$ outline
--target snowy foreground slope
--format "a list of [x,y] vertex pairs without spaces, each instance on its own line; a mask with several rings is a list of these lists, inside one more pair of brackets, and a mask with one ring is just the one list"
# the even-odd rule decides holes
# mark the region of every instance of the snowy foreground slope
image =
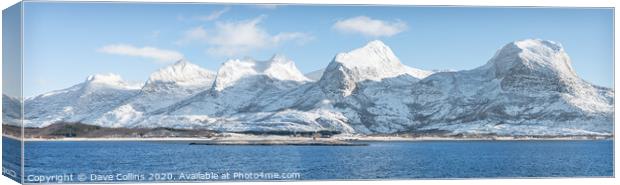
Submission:
[[388,46],[379,41],[373,41],[362,47],[346,53],[337,54],[325,69],[305,75],[298,70],[293,61],[279,54],[264,62],[250,59],[225,61],[216,73],[208,71],[186,61],[181,61],[154,73],[142,87],[136,87],[123,82],[117,75],[96,75],[88,78],[85,82],[66,89],[52,92],[27,99],[25,103],[25,126],[42,127],[59,122],[78,122],[109,127],[151,128],[158,127],[205,129],[227,132],[262,131],[334,131],[356,134],[427,133],[452,134],[545,135],[553,136],[566,135],[611,135],[613,131],[614,90],[594,85],[579,78],[572,67],[568,56],[561,45],[550,41],[529,39],[510,43],[501,48],[485,65],[471,70],[438,72],[426,71],[403,65]]

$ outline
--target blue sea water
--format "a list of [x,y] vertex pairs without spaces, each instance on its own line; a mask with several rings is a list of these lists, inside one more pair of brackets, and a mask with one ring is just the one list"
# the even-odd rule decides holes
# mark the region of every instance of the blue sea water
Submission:
[[7,177],[13,180],[20,182],[21,180],[21,143],[17,140],[7,138],[3,136],[2,153],[2,174]]
[[592,141],[427,141],[405,142],[369,142],[369,146],[260,146],[238,145],[234,146],[190,145],[186,142],[124,142],[112,141],[108,142],[94,141],[68,142],[25,142],[25,182],[45,182],[47,177],[52,182],[58,180],[84,182],[121,181],[173,181],[302,180],[343,179],[407,179],[430,178],[509,178],[532,177],[610,177],[614,175],[613,166],[613,140],[594,140]]

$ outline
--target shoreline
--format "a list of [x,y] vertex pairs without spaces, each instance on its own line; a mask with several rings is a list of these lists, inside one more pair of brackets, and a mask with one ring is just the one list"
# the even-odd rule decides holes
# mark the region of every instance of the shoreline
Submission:
[[[161,137],[115,137],[93,138],[68,137],[58,138],[24,138],[23,141],[32,142],[64,142],[91,141],[142,141],[165,142],[201,142],[224,143],[229,143],[233,142],[244,143],[276,142],[283,141],[288,143],[323,142],[386,142],[425,141],[568,141],[591,140],[614,140],[614,136],[528,136],[494,136],[472,137],[429,136],[412,137],[392,136],[337,136],[329,138],[295,137],[287,136],[265,135],[267,136],[255,135],[231,134],[224,137]],[[4,137],[16,140],[22,140],[21,138],[10,135],[3,134]]]

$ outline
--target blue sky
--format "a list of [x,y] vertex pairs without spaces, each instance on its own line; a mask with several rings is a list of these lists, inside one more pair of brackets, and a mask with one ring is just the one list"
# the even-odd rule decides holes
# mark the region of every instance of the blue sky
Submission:
[[25,6],[24,29],[24,95],[28,97],[53,90],[65,88],[83,81],[88,75],[100,73],[113,73],[121,75],[125,80],[136,82],[146,81],[149,74],[181,57],[215,72],[225,59],[250,57],[264,61],[276,53],[283,54],[295,61],[300,71],[307,72],[326,67],[335,54],[362,46],[368,41],[378,39],[384,41],[406,65],[422,69],[449,69],[458,70],[471,69],[485,64],[500,47],[512,41],[528,38],[539,38],[562,43],[570,57],[577,72],[584,79],[598,85],[613,87],[613,9],[535,8],[428,7],[404,6],[270,6],[211,4],[64,3],[53,3],[27,2]]

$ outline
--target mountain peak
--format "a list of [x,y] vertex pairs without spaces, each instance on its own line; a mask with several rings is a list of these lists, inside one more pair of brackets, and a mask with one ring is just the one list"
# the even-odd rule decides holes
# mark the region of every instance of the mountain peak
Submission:
[[263,73],[272,78],[280,80],[296,81],[298,82],[309,81],[297,67],[296,68],[295,62],[289,59],[285,56],[280,54],[275,54],[270,60],[265,62],[270,66],[264,69]]
[[373,40],[369,42],[364,46],[362,48],[370,49],[381,50],[389,49],[389,48],[385,43],[380,40]]
[[224,62],[218,71],[214,88],[217,90],[221,90],[233,84],[237,81],[245,77],[255,75],[265,75],[274,80],[302,82],[309,81],[298,69],[293,61],[285,57],[284,55],[277,54],[265,61],[258,61],[250,58],[240,59],[232,59]]
[[401,65],[399,60],[388,46],[387,46],[382,42],[378,40],[375,40],[368,43],[364,46],[346,53],[340,53],[335,57],[334,61],[351,67],[356,66],[363,67],[382,66],[391,66],[395,67]]
[[178,61],[172,65],[162,68],[155,72],[150,75],[147,84],[158,83],[156,82],[171,83],[175,83],[179,85],[186,86],[202,86],[211,81],[214,76],[214,72],[204,69],[183,59]]
[[367,80],[376,81],[380,81],[386,78],[391,78],[407,74],[420,80],[433,73],[431,72],[409,67],[402,64],[389,47],[379,40],[374,40],[362,47],[349,52],[337,54],[333,60],[328,66],[322,76],[320,82],[324,88],[329,90],[338,89],[339,93],[345,95],[349,95],[356,87],[355,83]]
[[524,40],[514,41],[501,48],[490,61],[490,65],[494,66],[497,75],[502,76],[508,73],[517,66],[528,71],[535,71],[541,73],[546,73],[549,75],[559,75],[576,77],[576,74],[572,68],[570,59],[564,50],[561,44],[552,41],[537,39],[526,39]]
[[275,54],[267,61],[270,63],[290,63],[293,61],[289,59],[285,56],[286,55],[281,54]]
[[91,82],[115,82],[122,81],[122,79],[120,76],[120,75],[109,73],[107,74],[98,74],[90,75],[88,76],[86,81]]
[[116,74],[108,73],[110,74],[96,74],[88,76],[86,80],[85,84],[89,84],[91,85],[93,84],[110,86],[115,87],[128,87],[128,84],[122,79],[120,75]]
[[541,51],[543,51],[547,49],[551,49],[551,50],[556,52],[563,51],[563,46],[559,43],[557,43],[553,41],[538,39],[523,39],[525,40],[520,40],[512,42],[512,44],[524,50]]
[[190,62],[184,59],[181,59],[177,61],[172,65],[175,66],[184,66],[188,64]]
[[424,78],[432,73],[432,72],[421,70],[403,65],[388,46],[381,41],[377,40],[373,40],[362,47],[349,52],[337,54],[332,63],[327,67],[326,71],[330,71],[340,66],[344,67],[352,73],[353,80],[358,81],[369,80],[378,81],[382,79],[394,77],[404,74],[408,74],[419,79]]

